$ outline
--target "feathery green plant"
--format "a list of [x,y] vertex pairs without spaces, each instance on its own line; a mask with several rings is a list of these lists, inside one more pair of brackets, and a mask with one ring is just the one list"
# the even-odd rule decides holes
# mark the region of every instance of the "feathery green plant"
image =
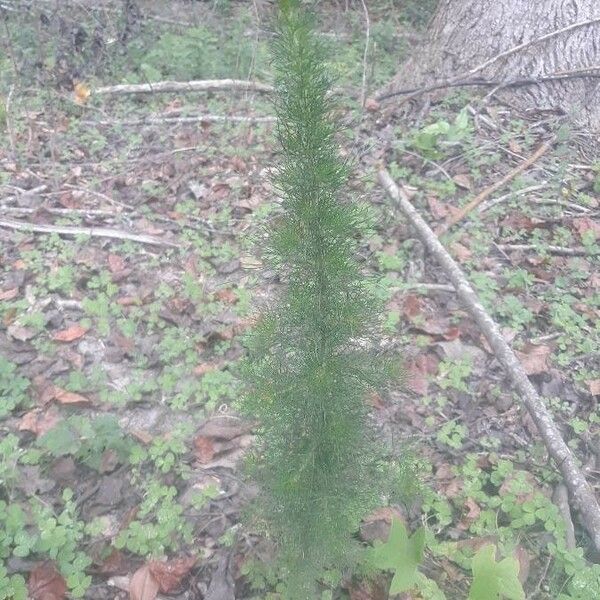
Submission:
[[365,223],[365,214],[358,205],[341,196],[350,168],[340,157],[335,138],[339,128],[332,118],[331,83],[325,71],[323,49],[313,33],[310,17],[302,11],[297,0],[281,0],[272,50],[276,77],[277,133],[282,160],[273,179],[283,200],[284,216],[270,232],[266,255],[285,285],[278,304],[263,314],[249,341],[248,375],[251,388],[242,406],[261,421],[260,445],[251,461],[254,475],[262,487],[262,496],[256,504],[278,546],[288,573],[287,583],[291,596],[311,597],[311,587],[324,568],[351,563],[353,555],[351,539],[363,514],[381,500],[383,472],[381,454],[369,427],[365,398],[368,391],[383,385],[393,373],[392,363],[376,353],[379,314],[373,297],[367,292],[366,281],[355,258],[356,239]]

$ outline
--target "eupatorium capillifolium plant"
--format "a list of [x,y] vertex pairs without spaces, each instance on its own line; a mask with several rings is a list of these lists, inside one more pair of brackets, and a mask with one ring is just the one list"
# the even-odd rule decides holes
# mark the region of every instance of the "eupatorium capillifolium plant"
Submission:
[[247,368],[250,389],[243,402],[244,408],[261,421],[259,440],[251,464],[262,491],[256,506],[279,549],[293,595],[308,597],[310,586],[323,569],[352,561],[352,536],[365,512],[381,500],[382,461],[369,424],[365,396],[389,380],[392,361],[385,360],[374,351],[377,345],[378,310],[356,258],[356,240],[365,224],[365,212],[343,192],[350,168],[338,151],[330,80],[325,70],[323,48],[313,32],[310,17],[302,11],[297,0],[280,0],[272,52],[276,78],[277,137],[280,151],[274,182],[282,200],[283,216],[270,230],[266,258],[279,274],[283,288],[276,304],[263,313],[249,341]]

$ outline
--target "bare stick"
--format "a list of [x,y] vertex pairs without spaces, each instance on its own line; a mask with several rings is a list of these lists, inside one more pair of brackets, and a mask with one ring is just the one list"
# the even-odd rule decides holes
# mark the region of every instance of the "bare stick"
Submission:
[[61,226],[26,223],[10,219],[0,220],[0,227],[28,232],[55,233],[68,236],[85,235],[96,237],[101,237],[132,241],[152,245],[174,247],[179,247],[178,244],[143,234],[136,234],[108,228],[92,227]]
[[366,27],[365,38],[365,44],[363,56],[363,65],[362,82],[360,102],[361,105],[364,109],[367,92],[367,70],[368,52],[370,40],[370,18],[366,0],[361,0],[363,10],[365,18]]
[[397,186],[387,171],[383,168],[378,175],[379,182],[410,222],[420,239],[433,257],[443,269],[456,290],[465,307],[477,323],[493,351],[509,376],[520,397],[523,404],[535,423],[548,451],[562,474],[565,483],[581,514],[583,523],[596,549],[600,551],[600,507],[593,489],[585,479],[572,452],[565,442],[546,405],[528,378],[521,364],[504,338],[498,326],[481,304],[475,292],[458,266],[423,219],[412,205],[404,191]]
[[253,123],[270,123],[276,121],[276,117],[268,116],[255,116],[219,115],[206,114],[208,115],[202,115],[182,117],[153,117],[130,120],[102,120],[98,121],[90,120],[82,121],[83,124],[96,125],[131,126],[175,124],[211,123],[216,122]]
[[482,213],[486,211],[508,199],[515,198],[518,196],[525,195],[537,191],[548,188],[549,184],[545,183],[530,186],[516,191],[512,191],[503,195],[499,197],[486,202],[479,206],[478,212]]
[[460,221],[474,209],[492,194],[525,170],[545,154],[552,146],[554,142],[554,136],[551,139],[541,144],[535,152],[527,159],[513,169],[498,181],[481,192],[472,200],[453,215],[436,231],[437,235],[441,235]]
[[273,91],[272,86],[252,81],[228,79],[220,80],[203,80],[183,82],[175,81],[164,81],[151,83],[137,84],[127,84],[108,86],[98,88],[94,91],[94,95],[148,94],[153,93],[190,92],[198,92],[232,90],[247,91],[252,91],[268,93]]
[[492,93],[504,88],[537,85],[548,82],[587,78],[600,78],[600,65],[593,65],[584,68],[547,74],[535,77],[529,77],[501,80],[492,80],[480,78],[468,79],[462,74],[452,78],[417,88],[405,88],[376,96],[376,100],[381,101],[397,96],[406,95],[407,97],[403,99],[402,104],[415,97],[428,92],[447,88],[470,87],[490,87],[495,88]]
[[[545,245],[541,248],[551,254],[570,256],[593,256],[600,253],[600,251],[589,250],[583,247],[566,247],[549,245]],[[503,252],[510,251],[539,251],[541,247],[531,244],[496,244],[496,247]]]

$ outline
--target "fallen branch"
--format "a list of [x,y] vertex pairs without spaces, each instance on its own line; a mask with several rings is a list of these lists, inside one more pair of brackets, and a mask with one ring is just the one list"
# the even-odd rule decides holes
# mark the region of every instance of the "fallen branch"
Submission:
[[82,121],[82,123],[87,125],[118,126],[126,126],[176,124],[208,123],[217,122],[256,123],[269,123],[277,121],[275,117],[267,116],[249,116],[227,115],[214,115],[209,114],[183,117],[153,117],[130,120],[104,120],[98,121],[90,120]]
[[479,78],[469,79],[464,79],[460,76],[416,88],[405,88],[376,96],[376,101],[381,101],[389,99],[397,96],[406,95],[409,96],[402,101],[402,104],[413,98],[425,93],[442,89],[464,87],[487,87],[499,89],[532,85],[537,85],[554,81],[561,81],[574,79],[589,78],[595,79],[600,77],[600,65],[596,65],[585,68],[570,71],[558,72],[542,76],[510,79],[502,80],[492,80]]
[[458,266],[442,245],[436,236],[409,201],[407,196],[395,183],[387,171],[383,168],[378,175],[379,182],[410,222],[420,239],[433,257],[443,269],[454,286],[459,297],[480,328],[489,344],[519,393],[523,404],[538,428],[547,449],[562,474],[565,483],[580,512],[584,526],[596,549],[600,551],[600,507],[593,489],[585,479],[572,452],[565,442],[546,405],[528,378],[521,364],[504,338],[498,326],[482,306],[475,292]]
[[509,172],[497,182],[485,189],[452,216],[445,223],[440,226],[436,232],[438,236],[443,234],[460,221],[492,194],[536,162],[553,146],[555,139],[554,137],[541,144],[535,152],[531,156]]
[[540,245],[526,244],[496,244],[497,248],[502,251],[538,251],[543,250],[551,254],[570,256],[594,256],[600,253],[600,251],[589,250],[583,247],[567,247],[548,245],[538,246]]
[[94,227],[62,226],[26,223],[14,220],[0,219],[0,227],[29,232],[52,233],[69,236],[86,235],[93,237],[101,237],[132,241],[144,244],[173,247],[179,247],[178,244],[143,234],[136,234],[108,228]]
[[228,79],[220,80],[201,80],[184,82],[174,81],[167,81],[139,84],[125,84],[101,87],[93,91],[94,95],[112,95],[135,94],[164,93],[181,92],[200,92],[229,90],[246,91],[251,91],[269,93],[273,91],[272,86],[252,81]]

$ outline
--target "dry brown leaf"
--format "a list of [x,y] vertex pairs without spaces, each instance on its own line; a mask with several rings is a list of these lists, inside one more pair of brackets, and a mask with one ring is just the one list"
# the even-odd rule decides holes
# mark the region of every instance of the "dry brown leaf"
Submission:
[[18,295],[19,291],[18,287],[14,287],[16,288],[12,288],[0,292],[0,301],[4,301],[13,299],[14,298]]
[[195,450],[195,454],[198,461],[203,464],[208,463],[212,460],[215,454],[215,450],[213,441],[211,438],[204,436],[197,436],[193,442]]
[[110,253],[107,259],[110,271],[114,274],[124,271],[126,266],[125,261],[121,256]]
[[404,315],[410,319],[414,319],[416,317],[421,315],[424,308],[424,304],[423,300],[420,296],[413,294],[409,294],[404,298],[403,309]]
[[401,512],[397,507],[385,506],[375,510],[364,518],[359,528],[360,538],[366,542],[371,542],[375,540],[383,541],[387,540],[393,518],[405,524],[406,522],[406,515]]
[[91,93],[90,89],[84,82],[79,82],[74,85],[74,99],[77,104],[81,105],[85,105],[89,98]]
[[472,254],[471,250],[467,247],[459,242],[454,242],[450,247],[452,254],[461,262],[466,262],[471,258]]
[[218,368],[216,364],[212,363],[201,363],[193,369],[193,373],[198,376],[201,376],[207,373],[215,370]]
[[434,355],[430,353],[418,355],[415,359],[408,364],[407,369],[408,373],[407,382],[407,386],[415,393],[425,396],[428,392],[428,388],[430,376],[435,375],[438,369],[439,359]]
[[25,414],[20,420],[18,428],[21,431],[29,431],[35,434],[36,437],[42,435],[53,428],[58,422],[60,418],[57,408],[54,406],[50,406],[47,410],[35,409]]
[[587,380],[586,383],[588,386],[591,395],[594,396],[599,396],[600,394],[600,379],[596,379],[594,380]]
[[441,202],[434,196],[428,196],[427,200],[430,212],[434,219],[442,219],[446,217],[450,214],[450,210],[447,204]]
[[129,585],[129,590],[130,600],[153,600],[157,597],[159,589],[159,585],[152,573],[148,565],[144,565],[138,569],[131,578]]
[[376,112],[380,109],[380,105],[378,101],[376,99],[372,98],[367,98],[365,102],[365,109],[369,112]]
[[36,336],[38,332],[30,328],[25,327],[17,324],[13,324],[8,327],[7,330],[8,335],[14,339],[20,341],[27,341],[31,339]]
[[135,429],[130,431],[130,434],[134,437],[139,441],[146,445],[151,443],[154,439],[151,433],[147,431],[140,429]]
[[150,571],[155,579],[158,583],[160,591],[167,594],[171,593],[179,588],[183,579],[188,576],[197,561],[197,557],[186,557],[182,558],[163,561],[150,561],[149,566]]
[[596,220],[589,217],[581,217],[573,219],[573,225],[575,229],[576,229],[580,236],[582,236],[589,231],[593,232],[594,236],[596,240],[600,238],[600,222]]
[[83,327],[77,324],[72,326],[71,326],[64,330],[59,331],[52,335],[52,339],[56,341],[66,342],[70,342],[80,338],[88,331],[87,328]]
[[464,189],[471,190],[473,186],[471,177],[467,174],[458,173],[452,177],[453,181],[460,187]]
[[228,304],[234,304],[238,301],[238,297],[232,289],[228,288],[224,288],[215,292],[215,297],[219,300],[224,302]]
[[45,562],[35,567],[30,573],[28,583],[28,589],[30,600],[63,600],[66,596],[67,586],[64,578],[58,571],[53,563]]
[[548,364],[547,361],[552,351],[551,347],[544,345],[539,345],[527,344],[522,351],[515,351],[515,353],[521,362],[524,369],[527,375],[532,375],[547,372],[548,368]]
[[68,405],[88,405],[92,402],[89,399],[82,395],[54,386],[54,398],[59,404]]
[[457,525],[458,528],[465,531],[480,517],[481,509],[477,503],[471,497],[467,497],[464,503],[464,507],[466,508],[466,513],[464,513],[460,521]]

